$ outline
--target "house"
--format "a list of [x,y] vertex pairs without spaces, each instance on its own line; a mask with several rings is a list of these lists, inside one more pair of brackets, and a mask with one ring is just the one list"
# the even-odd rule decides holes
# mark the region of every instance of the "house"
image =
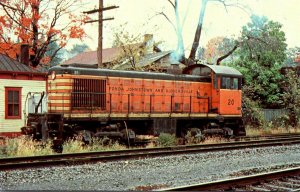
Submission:
[[299,78],[300,76],[300,54],[298,55],[297,55],[293,61],[288,65],[282,67],[280,71],[281,71],[281,73],[285,75],[286,74],[287,74],[289,70],[294,70],[297,74]]
[[[46,92],[47,72],[41,69],[34,69],[27,65],[17,61],[5,55],[0,54],[0,107],[0,136],[14,137],[20,135],[20,129],[24,124],[26,120],[25,116],[30,109],[32,113],[32,102],[36,102],[37,97],[41,97],[40,92]],[[21,59],[23,61],[25,60]]]
[[[63,65],[70,65],[75,63],[80,64],[94,65],[97,66],[98,60],[97,55],[97,51],[87,51],[85,52],[79,53],[79,54],[63,62]],[[119,55],[122,51],[122,49],[117,47],[115,48],[111,48],[103,49],[102,52],[102,62],[104,65],[105,66],[109,65],[109,64],[117,59],[118,59]]]
[[[169,67],[171,63],[180,65],[180,67],[185,67],[185,65],[173,61],[172,58],[173,51],[162,51],[154,44],[153,35],[149,34],[144,34],[144,41],[141,43],[133,44],[122,47],[116,47],[104,49],[102,51],[102,62],[104,67],[109,68],[120,70],[130,70],[133,68],[131,63],[130,63],[129,59],[120,60],[120,57],[124,56],[124,49],[131,49],[135,51],[143,50],[143,53],[136,53],[140,55],[139,60],[135,63],[136,67],[143,68],[144,70],[151,71],[156,67],[156,71],[162,71],[166,72]],[[81,66],[85,65],[88,67],[94,66],[96,69],[98,61],[97,56],[97,51],[86,51],[88,52],[83,52],[65,61],[62,65]]]

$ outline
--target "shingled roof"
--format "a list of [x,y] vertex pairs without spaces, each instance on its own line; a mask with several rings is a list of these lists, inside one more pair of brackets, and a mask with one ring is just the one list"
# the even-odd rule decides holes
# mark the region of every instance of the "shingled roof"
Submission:
[[[62,64],[66,65],[75,63],[86,64],[93,64],[97,65],[98,61],[97,55],[97,51],[86,51],[88,52],[83,52],[67,60]],[[102,62],[104,63],[108,63],[113,61],[119,57],[122,52],[122,48],[120,47],[116,47],[112,48],[102,49]]]
[[5,55],[1,54],[0,55],[0,73],[3,72],[22,73],[34,73],[36,74],[47,73],[44,69],[40,68],[35,69],[30,67],[15,60]]

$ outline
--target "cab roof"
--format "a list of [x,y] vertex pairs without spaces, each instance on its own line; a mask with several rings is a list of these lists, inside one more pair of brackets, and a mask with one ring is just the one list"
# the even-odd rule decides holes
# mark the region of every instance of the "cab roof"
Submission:
[[184,69],[183,72],[185,74],[191,74],[191,71],[196,68],[208,68],[212,70],[215,74],[220,75],[233,76],[238,77],[242,77],[242,75],[239,71],[232,67],[226,66],[215,65],[203,64],[193,64],[195,65],[191,65]]

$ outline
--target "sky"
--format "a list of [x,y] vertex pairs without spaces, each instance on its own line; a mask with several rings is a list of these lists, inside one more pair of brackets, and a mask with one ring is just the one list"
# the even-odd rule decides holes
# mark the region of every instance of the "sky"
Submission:
[[[241,28],[249,22],[251,13],[261,16],[265,16],[270,20],[276,21],[282,24],[282,29],[285,33],[288,47],[300,46],[300,0],[227,0],[228,3],[240,6],[230,6],[225,9],[223,4],[215,0],[208,2],[204,19],[203,27],[203,31],[201,36],[200,45],[205,47],[208,41],[212,38],[220,36],[236,38],[240,36]],[[161,47],[166,50],[176,49],[176,34],[170,23],[162,16],[156,14],[163,11],[175,23],[174,11],[167,0],[104,0],[104,6],[115,5],[120,7],[113,10],[105,11],[102,18],[114,17],[114,20],[108,21],[104,21],[103,36],[103,48],[108,48],[112,46],[114,30],[120,30],[120,25],[127,23],[123,29],[134,35],[137,34],[153,34],[155,42],[162,42]],[[201,6],[201,0],[179,0],[179,8],[181,20],[186,16],[183,32],[185,49],[188,51],[191,47],[198,22]],[[85,28],[88,36],[83,42],[89,45],[92,50],[97,50],[98,34],[98,26],[96,22],[92,24],[86,24]],[[81,9],[84,11],[98,7],[98,0],[94,0]],[[97,14],[89,16],[97,20]]]

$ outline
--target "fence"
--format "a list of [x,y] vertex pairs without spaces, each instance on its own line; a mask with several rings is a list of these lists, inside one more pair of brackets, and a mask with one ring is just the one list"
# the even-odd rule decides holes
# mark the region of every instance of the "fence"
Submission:
[[262,109],[262,111],[265,121],[267,121],[268,122],[284,116],[285,115],[289,115],[289,110],[285,109]]

